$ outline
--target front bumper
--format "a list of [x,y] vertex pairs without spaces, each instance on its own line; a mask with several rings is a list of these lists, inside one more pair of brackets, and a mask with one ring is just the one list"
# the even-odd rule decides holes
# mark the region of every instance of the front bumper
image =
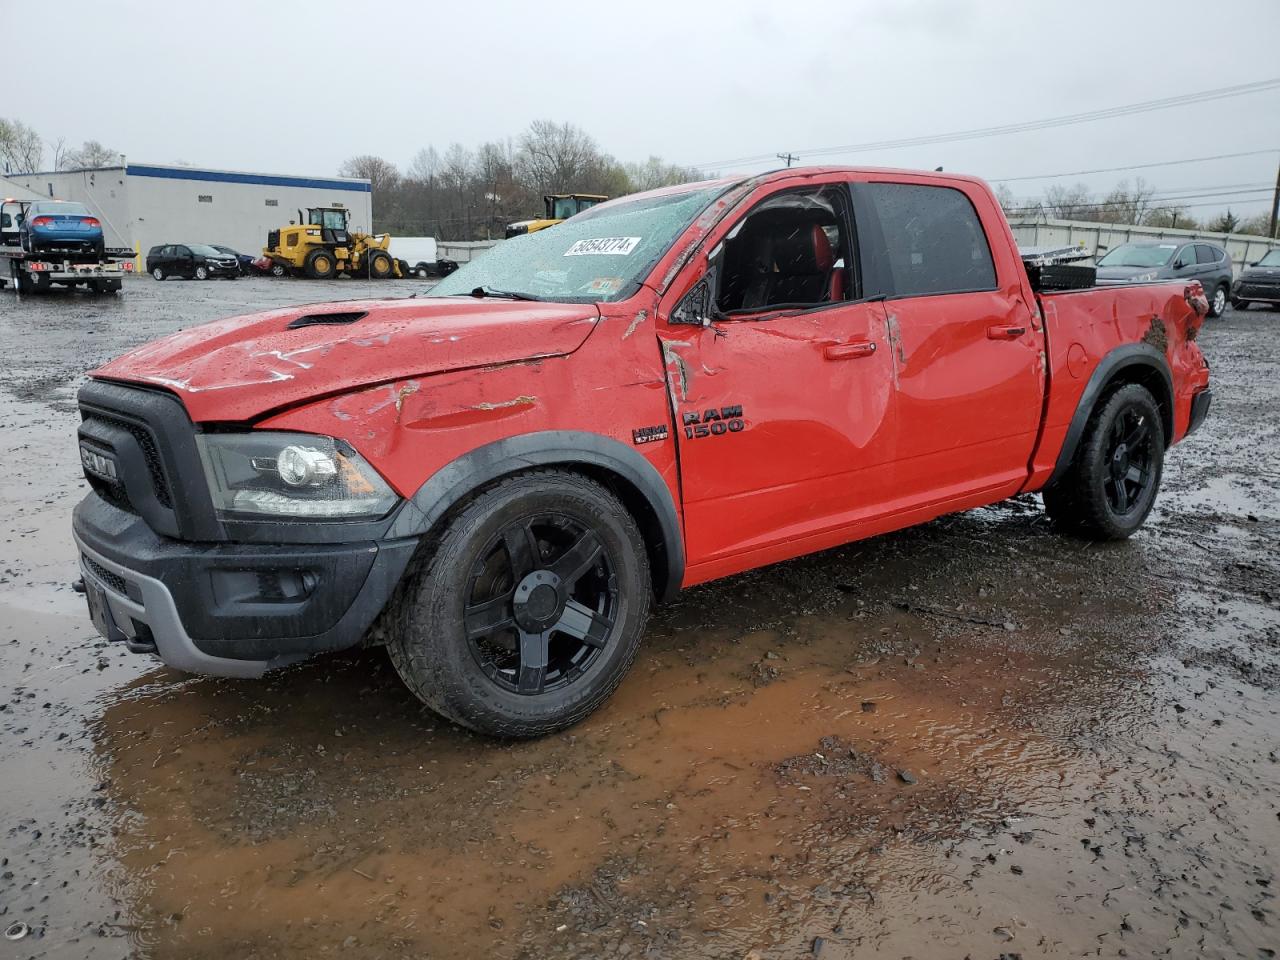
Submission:
[[1272,282],[1266,283],[1242,278],[1236,281],[1233,286],[1231,295],[1235,299],[1260,302],[1280,302],[1280,284]]
[[398,586],[417,546],[417,538],[337,544],[266,545],[180,541],[156,535],[140,517],[112,505],[93,492],[75,508],[72,528],[96,626],[110,640],[122,641],[134,652],[152,653],[169,666],[192,673],[248,678],[320,652],[356,646]]

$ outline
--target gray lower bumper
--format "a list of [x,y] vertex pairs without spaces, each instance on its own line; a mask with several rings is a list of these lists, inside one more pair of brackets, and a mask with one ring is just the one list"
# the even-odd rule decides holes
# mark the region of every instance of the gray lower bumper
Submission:
[[[211,656],[199,650],[184,628],[171,593],[162,582],[124,567],[93,550],[73,531],[73,535],[80,552],[80,566],[83,577],[101,590],[117,626],[129,638],[137,638],[134,621],[148,625],[156,650],[156,656],[167,666],[190,673],[239,678],[258,678],[267,670],[303,659],[304,655],[281,656],[270,660],[241,660]],[[120,592],[97,575],[85,562],[86,556],[106,571],[135,585],[141,597],[141,602]]]

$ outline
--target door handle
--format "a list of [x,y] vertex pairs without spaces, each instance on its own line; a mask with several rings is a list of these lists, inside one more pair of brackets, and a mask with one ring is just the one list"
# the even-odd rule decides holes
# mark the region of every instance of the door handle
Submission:
[[831,361],[868,357],[875,353],[877,346],[875,342],[869,341],[856,341],[851,343],[837,344],[829,344],[824,347],[824,358]]
[[987,328],[987,338],[995,340],[1011,340],[1016,339],[1022,336],[1026,333],[1026,326],[1022,325],[994,325]]

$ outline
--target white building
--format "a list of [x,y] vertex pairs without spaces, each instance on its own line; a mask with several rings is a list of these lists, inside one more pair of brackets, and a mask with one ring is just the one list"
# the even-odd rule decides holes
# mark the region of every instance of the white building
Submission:
[[169,243],[211,243],[227,245],[245,254],[259,254],[266,242],[268,231],[297,221],[300,212],[309,207],[340,206],[350,210],[352,229],[369,232],[372,226],[371,187],[368,179],[260,174],[180,166],[130,163],[126,165],[82,170],[8,175],[9,181],[43,197],[82,202],[102,221],[107,246],[135,248],[143,257],[151,246]]

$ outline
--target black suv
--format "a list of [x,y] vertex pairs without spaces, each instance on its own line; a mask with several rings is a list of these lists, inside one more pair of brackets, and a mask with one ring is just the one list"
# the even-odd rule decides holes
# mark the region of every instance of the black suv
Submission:
[[1260,259],[1243,270],[1232,291],[1232,306],[1238,309],[1244,309],[1254,302],[1269,304],[1273,308],[1280,307],[1280,249],[1273,249]]
[[211,246],[200,244],[170,244],[153,247],[149,250],[146,260],[146,270],[158,281],[172,276],[202,280],[218,277],[233,279],[239,276],[240,268],[236,257],[223,253]]

